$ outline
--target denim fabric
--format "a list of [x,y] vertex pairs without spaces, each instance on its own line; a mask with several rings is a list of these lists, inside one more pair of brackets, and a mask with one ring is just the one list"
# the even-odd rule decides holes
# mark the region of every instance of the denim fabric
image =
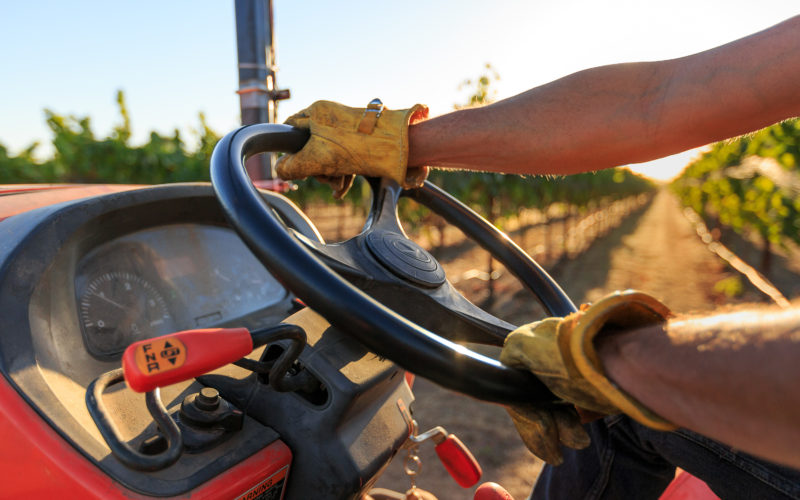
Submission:
[[567,499],[572,500],[657,499],[673,478],[677,466],[701,479],[722,499],[800,499],[800,471],[769,463],[687,430],[682,429],[672,432],[655,431],[639,424],[628,417],[617,415],[586,425],[593,443],[583,451],[564,448],[566,462],[559,467],[545,466],[530,497],[533,500]]

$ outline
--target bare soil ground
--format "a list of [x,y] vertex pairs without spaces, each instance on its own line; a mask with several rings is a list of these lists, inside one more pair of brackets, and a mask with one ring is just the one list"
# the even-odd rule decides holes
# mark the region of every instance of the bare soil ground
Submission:
[[[715,290],[715,284],[735,274],[725,264],[707,249],[683,215],[676,199],[667,190],[660,190],[650,203],[632,214],[576,258],[551,262],[551,273],[576,303],[593,301],[615,290],[634,288],[653,294],[678,313],[710,310],[722,304],[734,302],[757,302],[765,300],[758,292],[746,285],[743,295],[732,299]],[[517,500],[526,498],[543,464],[526,450],[502,406],[483,403],[441,388],[426,380],[417,379],[414,389],[416,400],[413,411],[422,432],[439,424],[460,437],[482,464],[483,480],[501,483]],[[468,243],[458,243],[435,253],[451,280],[472,301],[511,323],[521,324],[541,318],[544,314],[537,302],[506,272],[495,283],[495,300],[487,301],[486,282],[478,279],[455,280],[454,277],[477,275],[486,268],[488,254]],[[434,493],[441,499],[471,499],[475,488],[465,491],[449,477],[435,455],[432,444],[428,443],[420,449],[422,468],[417,478],[418,486]],[[411,484],[403,471],[402,451],[378,481],[377,486],[403,491]],[[535,256],[541,253],[542,241],[524,231],[513,231],[516,240]],[[779,275],[796,270],[786,265],[774,272]]]

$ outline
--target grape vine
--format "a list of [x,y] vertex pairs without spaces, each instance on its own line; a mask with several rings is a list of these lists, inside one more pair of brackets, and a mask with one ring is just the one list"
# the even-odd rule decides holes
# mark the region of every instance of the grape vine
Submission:
[[748,136],[714,144],[712,148],[688,166],[672,185],[682,202],[706,219],[715,220],[741,234],[751,233],[760,236],[762,243],[761,272],[769,273],[772,245],[783,245],[788,241],[800,242],[800,129],[800,120],[794,119],[773,125]]
[[130,183],[151,184],[209,180],[209,157],[220,137],[206,124],[203,114],[199,114],[198,145],[194,150],[189,150],[177,129],[172,136],[164,136],[151,131],[148,143],[138,146],[130,144],[131,124],[123,92],[119,91],[116,96],[121,120],[106,138],[98,138],[92,129],[90,117],[62,116],[50,110],[45,110],[47,124],[53,134],[52,142],[54,153],[53,157],[44,161],[38,161],[35,157],[36,143],[30,146],[16,156],[12,156],[4,146],[0,143],[0,183]]

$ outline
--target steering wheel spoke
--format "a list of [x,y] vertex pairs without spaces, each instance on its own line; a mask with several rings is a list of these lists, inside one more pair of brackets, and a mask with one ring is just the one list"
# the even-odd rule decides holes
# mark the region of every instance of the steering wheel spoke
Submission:
[[399,200],[403,193],[403,189],[396,183],[388,179],[382,179],[368,176],[367,181],[371,188],[373,193],[370,211],[367,217],[364,228],[363,233],[367,233],[376,230],[391,232],[397,233],[406,236],[399,220],[397,208]]
[[427,290],[403,283],[402,288],[395,287],[372,287],[369,291],[370,295],[399,314],[425,328],[453,341],[502,346],[506,337],[516,326],[493,316],[475,305],[458,292],[450,283],[446,282],[435,290]]
[[424,327],[452,340],[498,345],[502,345],[507,334],[516,327],[484,311],[469,301],[447,281],[432,289],[415,284],[396,275],[381,265],[365,247],[363,235],[341,243],[323,244],[296,233],[296,237],[321,260],[360,289],[399,314]]
[[518,327],[501,319],[480,308],[467,299],[448,282],[442,286],[443,296],[436,300],[442,307],[457,316],[461,318],[462,325],[455,325],[449,328],[445,326],[432,331],[442,331],[449,339],[502,346],[508,334]]
[[364,269],[360,257],[362,253],[358,248],[358,243],[354,240],[348,240],[344,242],[330,244],[309,238],[302,234],[292,230],[294,236],[309,250],[326,264],[339,273],[351,280],[356,279],[368,279],[370,276],[368,270]]

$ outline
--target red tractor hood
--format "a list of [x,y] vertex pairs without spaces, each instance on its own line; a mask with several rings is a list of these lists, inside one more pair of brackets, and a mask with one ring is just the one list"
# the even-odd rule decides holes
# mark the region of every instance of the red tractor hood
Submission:
[[98,195],[130,190],[141,188],[141,185],[103,185],[99,184],[91,185],[53,184],[20,184],[18,185],[0,185],[0,221],[11,216],[29,211],[38,208],[66,201]]

